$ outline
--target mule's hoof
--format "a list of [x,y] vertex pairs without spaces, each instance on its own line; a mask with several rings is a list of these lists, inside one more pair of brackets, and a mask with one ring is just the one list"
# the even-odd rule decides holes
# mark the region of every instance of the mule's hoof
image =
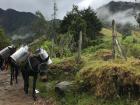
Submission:
[[35,96],[33,96],[34,101],[38,100],[37,99],[37,97]]
[[24,90],[26,95],[28,95],[28,91],[26,91]]
[[10,83],[11,87],[13,84],[14,83]]

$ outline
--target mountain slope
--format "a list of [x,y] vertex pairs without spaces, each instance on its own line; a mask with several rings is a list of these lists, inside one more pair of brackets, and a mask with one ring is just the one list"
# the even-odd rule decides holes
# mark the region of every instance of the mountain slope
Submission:
[[4,10],[0,9],[0,26],[4,29],[6,33],[12,35],[10,34],[25,33],[29,33],[32,23],[38,18],[33,14],[28,12],[19,12],[15,10],[11,9]]
[[113,20],[111,19],[115,19],[117,22],[118,23],[124,25],[129,23],[135,25],[137,25],[137,23],[134,17],[135,15],[134,7],[135,9],[136,7],[136,12],[140,12],[140,3],[136,3],[136,4],[132,2],[123,2],[121,1],[117,2],[111,1],[111,2],[97,9],[97,14],[100,19],[104,22],[107,23],[109,23]]

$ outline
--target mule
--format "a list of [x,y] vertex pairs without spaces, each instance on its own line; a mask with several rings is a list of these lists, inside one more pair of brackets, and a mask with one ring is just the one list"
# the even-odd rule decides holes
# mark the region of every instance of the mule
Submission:
[[14,60],[10,58],[10,62],[11,74],[10,85],[13,85],[13,80],[15,79],[16,80],[16,84],[18,84],[18,80],[17,80],[20,68],[20,66],[13,61]]
[[11,74],[10,85],[13,85],[13,81],[15,78],[16,82],[17,85],[18,81],[17,79],[20,69],[20,67],[24,61],[25,63],[28,57],[29,57],[30,53],[28,50],[29,50],[29,47],[27,46],[23,46],[21,47],[14,53],[10,56],[10,62],[11,70]]
[[0,68],[3,72],[4,68],[6,71],[8,68],[9,63],[10,65],[10,56],[16,51],[16,47],[12,45],[13,46],[9,46],[0,51]]
[[29,77],[32,76],[33,78],[33,86],[32,95],[34,100],[36,100],[37,96],[36,98],[36,91],[35,93],[37,78],[38,78],[38,74],[42,75],[41,74],[45,72],[43,70],[42,72],[39,68],[40,65],[44,63],[47,63],[47,65],[51,64],[52,62],[48,55],[44,58],[46,59],[42,59],[42,56],[39,54],[35,55],[31,55],[28,59],[25,65],[22,70],[21,70],[24,81],[24,88],[25,94],[28,94],[29,82]]

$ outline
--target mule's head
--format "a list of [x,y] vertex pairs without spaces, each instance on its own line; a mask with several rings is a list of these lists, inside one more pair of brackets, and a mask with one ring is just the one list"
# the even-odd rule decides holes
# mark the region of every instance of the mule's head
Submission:
[[49,56],[46,50],[42,48],[40,48],[36,50],[36,54],[40,60],[42,64],[43,63],[47,63],[49,66],[52,62],[52,61]]
[[38,68],[40,72],[41,79],[42,81],[46,81],[47,79],[48,65],[49,65],[53,62],[52,61],[49,56],[47,52],[45,52],[47,51],[41,48],[40,49],[36,49],[38,50],[36,51],[37,55],[41,62],[41,65],[40,63],[38,67],[40,68]]

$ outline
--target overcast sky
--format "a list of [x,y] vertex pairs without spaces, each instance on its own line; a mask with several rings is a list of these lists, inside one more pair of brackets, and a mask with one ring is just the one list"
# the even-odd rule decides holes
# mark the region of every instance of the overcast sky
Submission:
[[[34,13],[38,10],[42,12],[46,18],[51,19],[52,16],[51,15],[53,12],[53,1],[55,0],[0,0],[0,8],[5,9],[11,8],[19,11],[25,11]],[[57,17],[61,19],[62,19],[65,14],[66,14],[68,10],[69,12],[71,9],[73,4],[75,4],[79,6],[81,8],[79,9],[88,8],[86,7],[90,6],[95,9],[111,1],[113,0],[110,0],[56,0],[58,10],[57,13]],[[114,0],[115,1],[132,1],[132,2],[135,0]]]

